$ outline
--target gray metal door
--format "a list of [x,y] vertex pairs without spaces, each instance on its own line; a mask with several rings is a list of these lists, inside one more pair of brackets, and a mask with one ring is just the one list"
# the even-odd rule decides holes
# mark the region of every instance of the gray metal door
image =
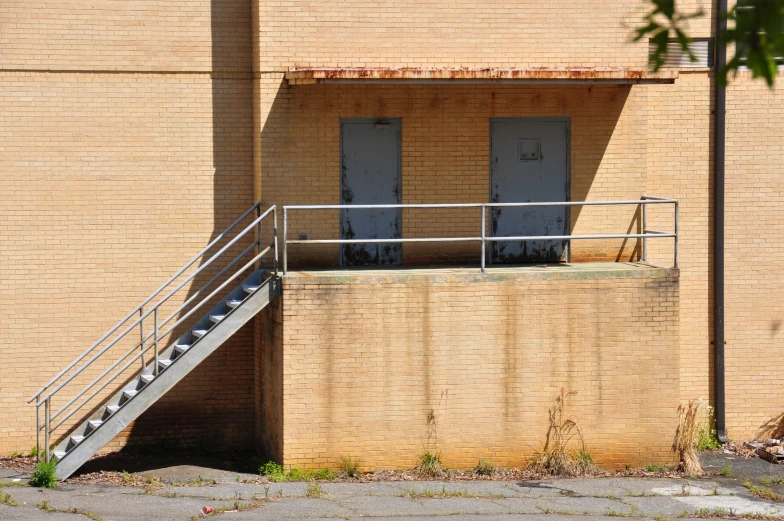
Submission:
[[[491,119],[491,202],[560,202],[569,200],[569,120],[562,118],[532,119],[499,119]],[[490,210],[492,236],[517,236],[568,235],[569,229],[568,207],[503,207]],[[492,242],[490,249],[490,263],[500,263],[555,262],[568,259],[568,241],[562,240]]]
[[[401,119],[374,120],[370,119],[341,119],[342,191],[341,202],[345,205],[401,204]],[[350,209],[341,211],[341,239],[395,239],[401,237],[401,209]],[[341,245],[341,266],[354,266],[400,265],[401,261],[401,243],[374,244],[360,243]]]

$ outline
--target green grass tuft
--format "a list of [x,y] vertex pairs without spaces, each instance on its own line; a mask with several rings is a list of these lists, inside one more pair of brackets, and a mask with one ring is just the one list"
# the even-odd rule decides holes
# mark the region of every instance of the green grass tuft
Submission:
[[56,465],[56,461],[54,460],[47,462],[43,461],[39,462],[31,475],[30,484],[35,487],[52,488],[56,488],[57,482],[55,473]]
[[446,473],[441,461],[441,456],[440,452],[434,452],[426,451],[419,456],[419,464],[416,469],[420,475],[431,477],[443,477]]
[[10,494],[4,492],[0,492],[0,504],[5,504],[11,506],[17,506],[18,504],[12,497]]
[[696,451],[716,450],[722,447],[722,443],[718,440],[715,425],[714,409],[711,405],[704,404],[704,412],[700,415],[701,417],[698,422],[695,444]]
[[307,492],[307,497],[316,498],[320,498],[323,494],[321,487],[317,482],[309,482]]
[[771,489],[767,487],[754,485],[747,480],[744,482],[744,486],[754,495],[763,499],[771,501],[780,502],[784,501],[784,499]]
[[348,457],[344,457],[342,461],[343,473],[349,478],[355,478],[359,477],[360,473],[359,468],[359,461]]
[[53,513],[66,513],[70,514],[83,515],[88,518],[94,521],[103,521],[102,517],[92,512],[76,508],[61,509],[50,506],[47,501],[43,501],[37,505],[37,508],[46,512]]
[[478,465],[475,467],[474,472],[475,474],[483,476],[491,476],[494,472],[495,468],[493,464],[489,461],[484,459],[480,459]]
[[325,468],[314,471],[310,470],[303,470],[293,467],[287,471],[280,465],[274,462],[268,462],[260,466],[259,471],[261,475],[265,476],[272,482],[282,482],[315,481],[327,481],[335,479],[337,476],[335,472],[330,469]]

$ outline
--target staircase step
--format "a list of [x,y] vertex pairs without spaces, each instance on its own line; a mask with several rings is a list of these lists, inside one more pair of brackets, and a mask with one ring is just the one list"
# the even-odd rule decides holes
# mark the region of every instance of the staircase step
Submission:
[[[160,353],[156,364],[145,364],[142,371],[136,372],[135,378],[125,382],[105,403],[86,416],[86,422],[68,432],[53,452],[53,456],[58,462],[56,470],[58,478],[66,479],[111,439],[122,431],[126,425],[137,419],[147,404],[160,398],[166,391],[165,387],[173,380],[181,380],[195,364],[200,363],[256,314],[280,294],[280,285],[273,281],[268,292],[255,281],[262,280],[261,273],[255,273],[248,277],[230,296],[202,315],[198,322],[192,322],[190,330],[186,329],[184,335],[171,343]],[[173,363],[187,351],[195,351],[189,355],[189,363],[184,365]],[[243,307],[247,312],[232,313],[238,307]],[[141,392],[145,395],[134,403],[133,399]],[[198,341],[206,336],[211,336],[204,342]]]
[[255,284],[243,284],[242,287],[244,291],[250,294],[254,293],[257,290],[261,287],[261,285]]

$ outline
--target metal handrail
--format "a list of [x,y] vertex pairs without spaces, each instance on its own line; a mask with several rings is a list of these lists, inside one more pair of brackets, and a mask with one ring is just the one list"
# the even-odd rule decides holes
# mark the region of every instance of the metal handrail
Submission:
[[[222,291],[239,276],[257,263],[260,269],[262,257],[272,251],[275,275],[278,268],[277,207],[273,206],[261,213],[261,203],[257,202],[212,241],[154,292],[82,354],[70,363],[27,401],[36,400],[36,441],[39,448],[41,431],[45,431],[46,449],[46,460],[50,459],[50,447],[49,442],[51,433],[86,405],[111,383],[119,377],[133,364],[141,358],[142,370],[146,369],[146,358],[153,349],[155,364],[152,372],[157,376],[160,339],[165,338],[196,311]],[[51,401],[54,396],[121,340],[138,326],[140,330],[140,339],[136,344],[70,399],[55,413],[51,415]],[[192,295],[181,304],[163,322],[159,322],[160,307],[245,236],[255,228],[256,236],[252,243]],[[204,259],[208,251],[222,240],[227,238],[232,231],[254,211],[258,214],[252,221],[216,252],[209,255],[201,265],[145,312],[144,307],[158,296],[199,259]],[[207,296],[202,298],[163,333],[162,329],[248,254],[255,248],[259,252],[224,281]],[[114,338],[110,343],[91,356],[86,362],[51,390],[49,389],[138,313],[139,317]],[[272,242],[266,248],[262,247],[262,222],[271,212],[273,220]],[[154,330],[145,336],[144,323],[152,315],[154,319]],[[141,347],[139,351],[120,369],[98,385],[113,371]],[[40,409],[43,404],[45,409],[45,420],[43,428],[40,423]],[[91,390],[94,390],[87,398],[69,411],[70,407]],[[53,421],[67,411],[66,415],[53,425]]]
[[[258,246],[258,242],[254,242],[234,259],[209,281],[178,307],[165,319],[159,323],[158,330],[162,329],[164,325],[168,324],[174,317],[184,309],[203,292],[253,249]],[[143,347],[146,342],[154,338],[154,332],[142,337],[139,342],[137,342],[131,351],[140,347]],[[191,314],[188,313],[172,325],[170,329],[159,335],[164,337],[168,334],[187,317]],[[198,304],[192,311],[199,308],[202,305]],[[146,315],[142,318],[146,318],[150,315]],[[269,246],[265,251],[269,251]],[[143,321],[139,325],[143,325]]]
[[[244,272],[265,254],[270,251],[270,247],[268,247],[250,260],[246,265],[225,281],[206,298],[201,301],[198,306],[191,310],[179,320],[165,333],[158,335],[164,337],[176,327],[180,323],[189,317],[196,309],[209,300],[215,295],[236,279],[240,274]],[[70,412],[53,427],[52,430],[56,429],[72,415],[82,407],[88,403],[103,389],[126,370],[149,350],[154,348],[154,344],[145,348],[135,356],[128,363],[106,382],[92,393],[88,398]],[[71,401],[50,417],[50,419],[54,419],[88,391],[93,386],[102,379],[107,374],[129,356],[138,347],[138,343],[122,357],[116,361],[98,377],[75,396]]]
[[[656,197],[645,194],[638,200],[591,201],[535,202],[511,203],[464,203],[352,205],[283,205],[283,243],[282,247],[283,263],[283,276],[288,274],[288,244],[379,244],[402,243],[443,242],[481,242],[480,272],[485,273],[486,242],[539,240],[608,239],[642,239],[643,251],[640,260],[647,263],[647,239],[652,238],[674,238],[674,268],[678,268],[678,237],[679,233],[678,200],[670,198]],[[375,209],[413,209],[415,208],[481,208],[481,230],[479,236],[376,239],[288,239],[288,210],[334,210]],[[635,205],[642,208],[642,233],[610,234],[514,236],[503,237],[486,235],[486,208],[515,207],[546,207],[559,206],[563,207],[584,206],[614,206],[616,205]],[[674,231],[670,232],[647,229],[647,206],[653,204],[674,204]]]
[[38,397],[49,387],[105,340],[129,319],[154,298],[186,270],[191,266],[209,250],[213,246],[228,235],[238,224],[259,207],[261,203],[257,202],[225,230],[212,241],[179,270],[140,304],[83,353],[62,370],[29,399],[27,403],[31,402]]
[[53,390],[40,400],[45,400],[57,392],[102,355],[112,347],[128,333],[141,323],[170,298],[210,265],[211,263],[232,246],[250,230],[254,228],[274,207],[268,210],[254,221],[234,238],[205,262],[176,287],[167,294],[152,308],[142,315],[99,352]]

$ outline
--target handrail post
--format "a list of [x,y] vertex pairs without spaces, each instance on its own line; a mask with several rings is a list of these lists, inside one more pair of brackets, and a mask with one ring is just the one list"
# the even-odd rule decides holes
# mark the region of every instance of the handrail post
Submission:
[[[642,233],[645,234],[647,227],[647,205],[644,201],[642,204],[641,202],[642,210]],[[643,236],[642,243],[642,256],[641,260],[647,263],[647,238]],[[645,200],[643,195],[643,201]]]
[[677,200],[674,203],[674,261],[674,268],[678,268],[679,258],[679,253],[678,249],[679,243],[679,204]]
[[287,273],[287,209],[284,205],[283,210],[283,232],[282,236],[283,248],[283,276],[285,277]]
[[[257,245],[257,254],[261,252],[263,248],[262,245],[262,223],[260,218],[257,224],[257,237],[256,241]],[[262,212],[260,203],[257,209],[257,220],[261,215]],[[263,259],[260,257],[258,261],[258,269],[262,269]]]
[[140,309],[140,351],[142,355],[141,360],[142,371],[146,370],[146,361],[144,355],[145,337],[144,330],[143,309],[143,305]]
[[36,461],[40,461],[41,457],[40,442],[40,405],[39,396],[36,401]]
[[480,269],[481,273],[485,273],[485,258],[486,254],[485,233],[486,221],[485,212],[486,208],[483,203],[480,208],[481,212],[481,254]]
[[276,204],[273,208],[273,235],[274,257],[274,272],[277,277],[278,274],[278,247],[277,230],[278,226],[277,215],[277,208]]
[[159,367],[158,359],[159,355],[159,313],[159,309],[157,306],[154,310],[154,369],[153,369],[155,377],[158,375]]
[[48,463],[50,460],[50,409],[51,411],[50,405],[51,397],[46,399],[45,404],[45,461]]

